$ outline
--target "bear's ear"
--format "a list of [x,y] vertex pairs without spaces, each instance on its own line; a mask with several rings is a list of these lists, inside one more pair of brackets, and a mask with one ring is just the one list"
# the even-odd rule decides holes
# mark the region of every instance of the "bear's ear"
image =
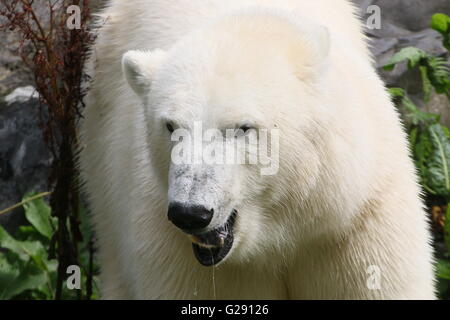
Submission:
[[315,48],[318,55],[316,58],[321,60],[325,60],[328,56],[330,49],[330,37],[328,28],[324,26],[318,26],[315,33],[316,33],[316,48]]
[[122,58],[122,69],[125,77],[131,88],[142,98],[149,92],[151,86],[153,73],[156,68],[165,57],[166,53],[159,49],[152,51],[146,51],[132,50],[125,53]]
[[[314,25],[315,26],[310,26],[310,30],[304,30],[304,38],[298,39],[298,43],[294,47],[294,59],[298,69],[296,70],[298,78],[303,79],[307,79],[316,78],[321,75],[324,69],[327,65],[328,58],[330,51],[331,43],[329,31],[327,27]],[[303,59],[299,59],[299,57],[303,57]]]

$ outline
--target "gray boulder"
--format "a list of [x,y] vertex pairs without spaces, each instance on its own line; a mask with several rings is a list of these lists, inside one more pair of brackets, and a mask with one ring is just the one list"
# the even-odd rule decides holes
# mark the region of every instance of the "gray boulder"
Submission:
[[408,70],[405,63],[397,65],[392,71],[386,71],[382,68],[393,55],[403,48],[411,46],[417,47],[431,54],[441,56],[447,52],[442,43],[442,38],[440,34],[429,27],[432,15],[439,12],[450,15],[450,0],[430,0],[426,1],[418,0],[353,0],[360,9],[360,17],[365,23],[368,17],[367,8],[372,5],[378,5],[381,10],[381,29],[377,30],[365,29],[370,40],[371,50],[376,60],[376,67],[388,87],[400,87],[406,89],[415,103],[427,111],[441,114],[443,122],[450,127],[450,102],[445,96],[433,95],[429,103],[423,103],[422,81],[418,72]]
[[[39,101],[34,98],[22,102],[19,97],[16,101],[10,101],[9,105],[0,102],[0,210],[7,208],[21,201],[24,194],[31,191],[39,192],[47,191],[47,183],[52,157],[44,143],[39,121]],[[14,230],[19,225],[24,222],[23,210],[19,208],[9,213],[0,216],[0,224],[6,227],[8,231]]]

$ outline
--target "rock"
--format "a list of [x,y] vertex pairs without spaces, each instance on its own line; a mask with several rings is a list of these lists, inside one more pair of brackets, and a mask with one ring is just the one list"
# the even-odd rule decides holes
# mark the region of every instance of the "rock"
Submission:
[[396,1],[388,0],[353,0],[361,9],[364,13],[369,5],[377,5],[381,8],[382,20],[382,25],[386,22],[393,23],[397,26],[413,32],[420,31],[429,27],[430,17],[435,13],[441,12],[446,13],[450,13],[450,1],[446,0],[394,0]]
[[441,114],[443,123],[450,127],[450,103],[446,97],[433,94],[429,103],[425,104],[423,100],[422,83],[420,75],[416,70],[412,71],[407,68],[406,63],[399,64],[391,71],[384,71],[383,67],[394,54],[403,48],[411,46],[419,48],[433,55],[442,56],[448,51],[443,47],[441,34],[429,28],[432,15],[439,12],[450,15],[450,1],[444,0],[423,1],[419,0],[353,0],[359,8],[363,22],[367,21],[368,16],[367,9],[369,5],[378,5],[381,10],[381,30],[366,30],[371,45],[371,49],[376,61],[376,68],[388,87],[400,87],[405,89],[417,105],[423,109]]
[[[32,191],[40,192],[47,191],[47,183],[52,157],[43,141],[41,130],[39,124],[39,101],[34,98],[24,101],[20,99],[12,102],[8,105],[4,104],[0,106],[0,210],[4,209],[20,202],[25,193]],[[11,212],[0,216],[0,224],[4,226],[8,231],[14,230],[17,226],[25,222],[22,209],[18,208]]]
[[21,87],[17,88],[12,92],[9,94],[4,98],[5,102],[9,105],[16,102],[26,102],[32,98],[36,98],[36,100],[39,96],[38,92],[36,90],[33,86],[27,86],[25,87]]
[[449,127],[450,127],[450,100],[444,95],[436,95],[436,94],[431,97],[430,101],[426,104],[423,106],[424,111],[441,115],[441,121]]

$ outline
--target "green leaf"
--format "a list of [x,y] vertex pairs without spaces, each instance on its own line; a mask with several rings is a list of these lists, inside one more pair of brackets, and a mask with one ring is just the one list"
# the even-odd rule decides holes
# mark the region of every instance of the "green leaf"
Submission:
[[447,207],[445,219],[444,232],[445,244],[446,242],[448,252],[450,253],[450,202]]
[[428,75],[428,71],[426,67],[427,66],[419,66],[419,70],[421,75],[423,85],[424,99],[425,102],[429,102],[432,92],[433,88],[432,83],[429,78]]
[[[22,274],[18,274],[11,278],[9,282],[6,279],[7,283],[1,288],[4,288],[0,292],[0,299],[10,299],[26,290],[37,289],[42,286],[47,282],[47,277],[43,274],[32,275]],[[11,274],[1,274],[0,270],[0,284],[1,282],[1,278],[11,277]]]
[[[52,238],[53,230],[51,220],[51,210],[49,206],[45,202],[43,198],[39,198],[32,201],[28,202],[23,205],[25,213],[27,219],[36,229],[40,233],[48,239]],[[33,195],[31,194],[25,196],[23,200],[29,198]]]
[[426,125],[434,124],[439,122],[440,115],[438,115],[421,111],[411,100],[403,89],[399,88],[390,88],[389,92],[393,98],[396,105],[401,106],[405,109],[406,112],[405,115],[410,121],[414,126],[421,125],[421,124]]
[[428,160],[430,156],[433,151],[433,145],[428,130],[423,130],[425,131],[421,131],[417,139],[416,137],[416,143],[413,147],[414,160],[419,172],[421,183],[423,187],[427,191],[432,194],[436,194],[437,193],[428,186]]
[[447,60],[441,57],[437,57],[429,56],[424,61],[424,66],[426,67],[429,80],[437,93],[440,94],[445,94],[450,95],[450,69]]
[[431,28],[443,34],[447,33],[449,30],[450,23],[450,19],[446,14],[438,13],[432,16],[431,24]]
[[441,126],[441,128],[447,137],[448,138],[450,139],[450,131],[447,127],[443,126]]
[[18,256],[13,253],[4,252],[6,253],[0,253],[0,299],[10,299],[26,290],[32,289],[36,289],[39,287],[44,285],[46,281],[46,276],[38,269],[36,269],[32,261],[23,261]]
[[392,87],[394,88],[389,88],[388,90],[390,94],[393,98],[404,98],[406,94],[404,90],[405,89],[400,88]]
[[431,28],[437,31],[442,34],[443,38],[443,44],[446,49],[450,51],[450,18],[448,15],[440,13],[436,13],[438,14],[433,15],[431,22]]
[[26,260],[32,259],[40,254],[45,251],[41,243],[37,241],[19,241],[10,236],[4,228],[0,226],[0,247],[6,249],[10,250],[20,256],[21,259]]
[[37,294],[37,289],[41,296],[51,297],[52,293],[49,290],[52,281],[51,276],[56,273],[57,261],[47,259],[47,253],[41,242],[37,241],[20,241],[15,239],[10,235],[0,226],[0,247],[6,250],[0,253],[0,299],[8,299],[18,295],[22,295],[27,290],[32,290],[36,289],[33,294]]
[[450,280],[450,261],[447,261],[442,259],[438,259],[436,266],[436,268],[437,276],[442,279],[445,279]]
[[416,127],[410,130],[408,137],[409,137],[409,142],[410,150],[413,150],[414,152],[414,146],[415,146],[417,142],[418,132],[418,128]]
[[428,169],[428,185],[432,188],[439,194],[446,197],[450,195],[450,140],[440,124],[436,124],[429,127],[430,138],[434,149],[429,160]]
[[419,63],[421,59],[426,57],[427,55],[425,52],[417,48],[413,47],[408,47],[403,49],[394,55],[387,63],[384,67],[385,70],[392,70],[396,64],[404,61],[408,61],[408,66],[410,69],[414,67]]
[[43,238],[37,230],[31,225],[28,225],[24,226],[19,226],[19,227],[15,234],[15,238],[20,241],[24,241],[29,240],[33,241],[34,240],[38,240]]
[[20,274],[11,280],[11,283],[7,286],[5,286],[3,291],[0,295],[5,299],[10,299],[26,290],[38,289],[45,284],[47,280],[45,274],[30,275]]
[[20,273],[19,269],[15,268],[14,266],[9,263],[4,254],[0,253],[0,300],[9,299],[12,297],[8,289],[13,285],[14,279],[18,277]]

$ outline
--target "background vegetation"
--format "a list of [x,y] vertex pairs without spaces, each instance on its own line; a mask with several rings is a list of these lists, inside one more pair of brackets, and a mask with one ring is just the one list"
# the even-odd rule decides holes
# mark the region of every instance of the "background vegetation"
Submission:
[[[87,55],[88,48],[94,39],[90,29],[90,16],[89,0],[58,1],[50,0],[39,1],[29,0],[0,0],[0,16],[4,22],[0,27],[1,32],[14,32],[21,38],[17,53],[33,75],[36,89],[39,93],[41,127],[46,144],[52,155],[51,173],[48,182],[48,199],[51,209],[44,203],[42,198],[31,201],[25,199],[24,204],[27,219],[31,226],[19,228],[14,237],[6,233],[4,229],[0,229],[0,279],[6,282],[0,283],[0,294],[7,298],[47,298],[61,299],[73,296],[66,291],[65,281],[68,277],[67,268],[74,265],[82,267],[85,257],[86,244],[84,240],[90,241],[89,234],[82,235],[81,219],[83,212],[80,200],[78,174],[75,163],[79,148],[78,143],[77,121],[83,108],[84,86],[89,80],[83,72],[83,68]],[[90,299],[93,295],[93,275],[92,250],[89,250],[89,269],[83,268],[88,281],[84,289],[74,291],[76,297]],[[77,18],[80,24],[75,28],[68,28],[68,20],[73,19],[72,14],[66,9],[72,6],[78,7]],[[46,15],[39,15],[37,10],[46,9]]]
[[[440,115],[421,111],[412,101],[405,90],[398,88],[391,88],[390,92],[396,104],[403,116],[406,129],[409,135],[410,148],[419,174],[425,200],[430,212],[435,243],[436,257],[436,274],[438,281],[439,296],[443,299],[450,299],[450,165],[450,130],[440,122]],[[405,61],[410,69],[418,69],[422,78],[424,99],[425,103],[429,102],[433,89],[436,93],[446,95],[450,100],[450,69],[448,65],[448,54],[444,57],[436,57],[415,47],[406,47],[393,56],[385,67],[385,70],[392,70],[395,65]],[[444,47],[450,51],[450,18],[444,14],[435,14],[432,18],[431,27],[442,34]]]

